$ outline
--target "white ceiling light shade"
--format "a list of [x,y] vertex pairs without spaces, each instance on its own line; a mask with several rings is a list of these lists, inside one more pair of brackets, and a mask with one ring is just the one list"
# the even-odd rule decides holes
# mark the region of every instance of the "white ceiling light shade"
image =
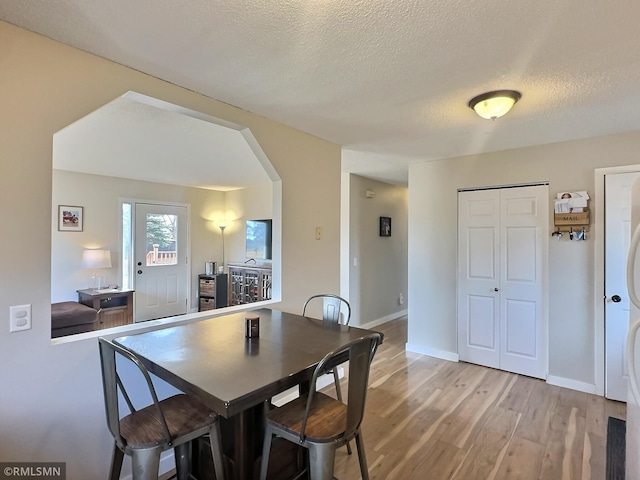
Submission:
[[513,90],[499,90],[481,94],[471,99],[468,104],[470,108],[474,110],[482,118],[494,120],[508,113],[513,106],[521,97],[521,93]]

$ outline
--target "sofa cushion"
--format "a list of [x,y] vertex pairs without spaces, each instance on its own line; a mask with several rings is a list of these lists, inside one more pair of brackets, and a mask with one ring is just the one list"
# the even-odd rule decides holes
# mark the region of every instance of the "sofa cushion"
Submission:
[[68,301],[66,302],[54,303],[51,307],[51,325],[53,337],[65,335],[71,333],[79,333],[94,330],[98,316],[98,312],[92,308],[77,302]]

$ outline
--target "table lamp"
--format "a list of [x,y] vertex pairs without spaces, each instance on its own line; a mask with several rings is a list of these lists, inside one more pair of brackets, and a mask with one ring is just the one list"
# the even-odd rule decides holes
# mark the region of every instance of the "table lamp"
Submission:
[[93,278],[93,289],[98,289],[102,288],[102,276],[98,274],[97,269],[111,268],[111,254],[110,250],[94,249],[85,249],[83,252],[82,260],[81,264],[82,268],[93,269],[92,280]]

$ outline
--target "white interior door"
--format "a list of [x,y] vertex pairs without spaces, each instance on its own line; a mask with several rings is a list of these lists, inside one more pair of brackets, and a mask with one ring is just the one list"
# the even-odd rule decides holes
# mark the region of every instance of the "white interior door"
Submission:
[[460,359],[469,362],[494,368],[500,368],[499,335],[499,323],[500,313],[499,290],[500,284],[499,271],[500,243],[501,237],[499,233],[500,215],[500,190],[482,190],[480,191],[459,192],[458,200],[459,204],[458,279],[458,339]]
[[135,308],[135,321],[137,322],[183,314],[187,313],[189,271],[187,261],[187,207],[142,203],[135,203],[135,259],[134,274],[136,295]]
[[605,394],[607,398],[620,401],[627,401],[627,384],[628,380],[625,351],[629,322],[630,305],[626,285],[626,264],[631,236],[631,191],[633,183],[640,177],[640,171],[605,175],[605,367]]
[[500,346],[500,369],[540,378],[546,378],[547,366],[546,296],[544,294],[546,285],[549,205],[548,186],[534,186],[530,187],[501,189],[501,236],[500,299],[501,303]]
[[458,346],[461,360],[545,379],[547,368],[546,296],[545,292],[547,264],[548,205],[548,186],[532,186],[479,191],[459,192],[459,205]]

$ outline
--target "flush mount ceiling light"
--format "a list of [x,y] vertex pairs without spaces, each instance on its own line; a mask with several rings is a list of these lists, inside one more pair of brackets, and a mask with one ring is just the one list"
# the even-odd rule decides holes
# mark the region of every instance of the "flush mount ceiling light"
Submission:
[[521,93],[513,90],[499,90],[481,94],[470,100],[468,104],[470,108],[474,110],[482,118],[494,120],[506,114],[521,97]]

